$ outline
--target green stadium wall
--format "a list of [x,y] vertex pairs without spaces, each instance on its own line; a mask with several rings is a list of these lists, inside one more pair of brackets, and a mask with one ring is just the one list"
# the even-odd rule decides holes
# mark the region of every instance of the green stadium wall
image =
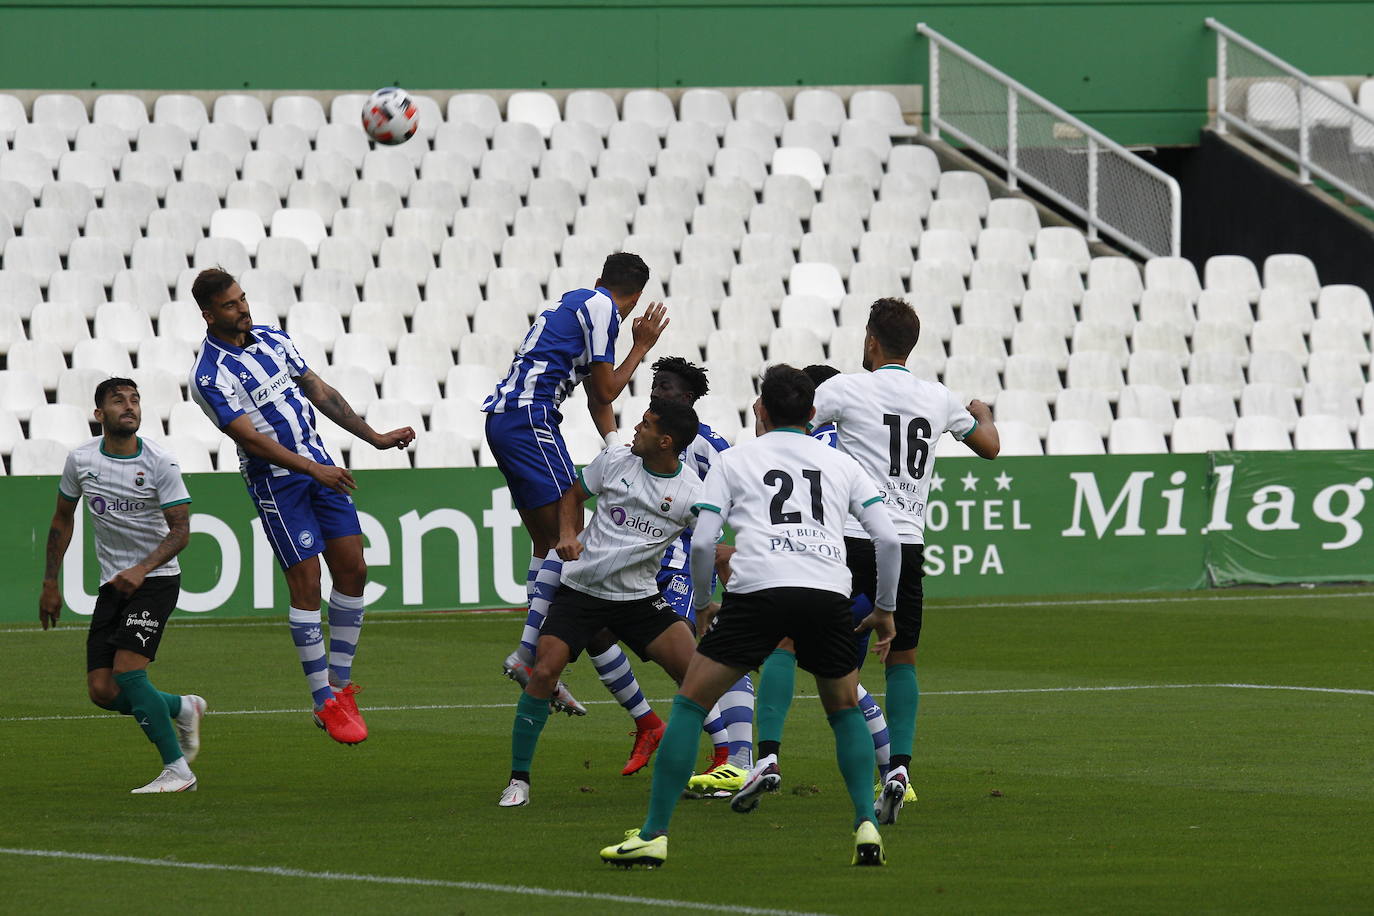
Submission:
[[[1149,592],[1225,585],[1374,580],[1374,553],[1363,539],[1374,518],[1367,495],[1374,486],[1374,451],[1274,453],[1238,452],[1186,455],[1007,458],[991,463],[971,458],[940,458],[927,511],[926,593],[935,597]],[[357,494],[370,572],[367,600],[374,610],[439,610],[505,607],[523,604],[529,544],[499,472],[492,469],[357,472]],[[190,474],[192,539],[183,553],[183,609],[193,614],[223,617],[279,614],[287,600],[284,585],[240,478],[229,474]],[[56,477],[0,478],[0,498],[11,508],[0,541],[15,581],[11,600],[0,606],[0,621],[35,621],[48,525],[56,499]],[[78,511],[82,537],[73,541],[61,580],[69,618],[89,613],[100,581],[85,508]]]
[[0,0],[0,87],[15,89],[354,89],[395,83],[410,88],[541,88],[920,84],[927,81],[926,46],[913,29],[922,20],[1118,140],[1131,143],[1192,144],[1207,116],[1206,85],[1214,66],[1214,42],[1202,19],[1212,14],[1313,74],[1363,74],[1369,71],[1368,35],[1374,34],[1374,4],[1363,2],[1037,2],[1030,0],[930,3],[681,0],[677,3],[575,0],[494,3],[418,1],[395,6],[349,0],[199,3],[73,0],[53,5]]

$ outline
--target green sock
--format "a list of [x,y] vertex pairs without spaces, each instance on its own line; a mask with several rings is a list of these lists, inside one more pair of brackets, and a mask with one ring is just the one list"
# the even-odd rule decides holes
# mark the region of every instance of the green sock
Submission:
[[[104,709],[117,712],[123,715],[133,715],[133,709],[126,694],[122,691],[108,704],[95,704]],[[182,702],[180,695],[158,692],[166,705],[169,717],[175,718],[180,713]]]
[[891,754],[894,758],[902,754],[909,758],[913,751],[919,696],[918,682],[914,665],[902,664],[886,668],[886,696],[884,706],[890,732]]
[[708,711],[693,701],[680,694],[675,696],[668,724],[659,745],[653,773],[649,811],[640,833],[641,839],[651,839],[655,834],[666,833],[677,802],[691,775],[701,732]]
[[759,742],[781,742],[786,718],[794,695],[795,687],[796,655],[792,652],[776,648],[767,658],[760,672],[756,693],[756,719]]
[[841,773],[855,809],[855,829],[863,820],[873,820],[873,801],[872,776],[875,765],[875,757],[873,745],[863,714],[856,706],[829,714],[827,718],[834,734],[837,759]]
[[512,771],[526,772],[530,770],[538,739],[550,715],[548,699],[541,700],[522,692],[518,701],[512,729]]
[[115,680],[121,689],[121,696],[127,697],[132,714],[150,740],[157,748],[164,764],[170,764],[183,756],[164,696],[150,684],[145,670],[135,670],[116,675]]

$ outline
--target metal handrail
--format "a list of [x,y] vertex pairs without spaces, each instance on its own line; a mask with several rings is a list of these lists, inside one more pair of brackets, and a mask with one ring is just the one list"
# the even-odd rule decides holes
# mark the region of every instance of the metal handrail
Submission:
[[1233,42],[1299,82],[1305,89],[1320,95],[1323,99],[1350,114],[1353,122],[1361,122],[1374,132],[1374,118],[1368,112],[1330,92],[1312,77],[1212,17],[1207,17],[1203,23],[1217,34],[1217,111],[1215,127],[1218,133],[1226,133],[1229,125],[1297,163],[1299,182],[1310,185],[1314,174],[1364,205],[1374,207],[1374,189],[1362,189],[1350,183],[1311,158],[1310,149],[1311,124],[1307,115],[1308,106],[1303,92],[1298,92],[1298,149],[1294,150],[1227,110],[1228,59],[1227,42]]
[[[1181,191],[1176,180],[1129,150],[923,23],[918,23],[917,32],[1007,88],[1008,96],[1007,153],[1005,157],[976,140],[941,114],[939,56],[934,47],[930,50],[929,111],[931,135],[938,140],[942,129],[1006,170],[1008,184],[1015,189],[1018,181],[1025,183],[1084,221],[1088,228],[1088,237],[1095,240],[1099,230],[1144,258],[1167,254],[1177,257],[1181,251]],[[1019,98],[1028,100],[1082,133],[1085,139],[1089,174],[1087,207],[1066,197],[1020,165],[1017,126]],[[1169,252],[1153,251],[1124,230],[1105,221],[1098,211],[1100,191],[1097,185],[1098,158],[1104,151],[1111,152],[1133,167],[1157,180],[1167,188],[1170,200]]]

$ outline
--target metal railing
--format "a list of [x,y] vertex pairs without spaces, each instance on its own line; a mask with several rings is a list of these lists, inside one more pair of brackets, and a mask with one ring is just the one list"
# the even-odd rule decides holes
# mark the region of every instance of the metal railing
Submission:
[[929,40],[929,117],[931,134],[938,140],[942,131],[1003,169],[1012,188],[1022,182],[1085,223],[1089,240],[1104,235],[1142,257],[1179,256],[1181,229],[1181,191],[1172,177],[921,22],[916,30]]
[[1299,182],[1311,184],[1313,174],[1366,206],[1374,207],[1374,116],[1353,103],[1348,87],[1334,80],[1317,80],[1209,16],[1204,24],[1216,33],[1217,74],[1215,88],[1216,115],[1214,126],[1219,134],[1231,128],[1291,160],[1297,166]]

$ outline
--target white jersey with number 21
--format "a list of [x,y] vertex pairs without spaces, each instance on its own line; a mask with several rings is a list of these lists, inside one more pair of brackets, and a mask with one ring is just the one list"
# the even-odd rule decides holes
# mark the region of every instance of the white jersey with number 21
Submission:
[[[947,430],[961,441],[976,429],[977,421],[943,384],[918,379],[902,366],[888,365],[871,372],[833,376],[815,389],[815,426],[831,422],[837,424],[839,448],[856,459],[884,491],[884,501],[902,543],[923,544],[926,506],[935,458],[934,443]],[[848,521],[846,536],[868,537],[855,518]]]
[[795,429],[778,429],[719,453],[706,479],[698,510],[718,512],[737,534],[728,589],[733,593],[749,593],[769,588],[804,587],[850,595],[852,577],[847,566],[844,539],[846,517],[883,498],[874,481],[855,460]]

